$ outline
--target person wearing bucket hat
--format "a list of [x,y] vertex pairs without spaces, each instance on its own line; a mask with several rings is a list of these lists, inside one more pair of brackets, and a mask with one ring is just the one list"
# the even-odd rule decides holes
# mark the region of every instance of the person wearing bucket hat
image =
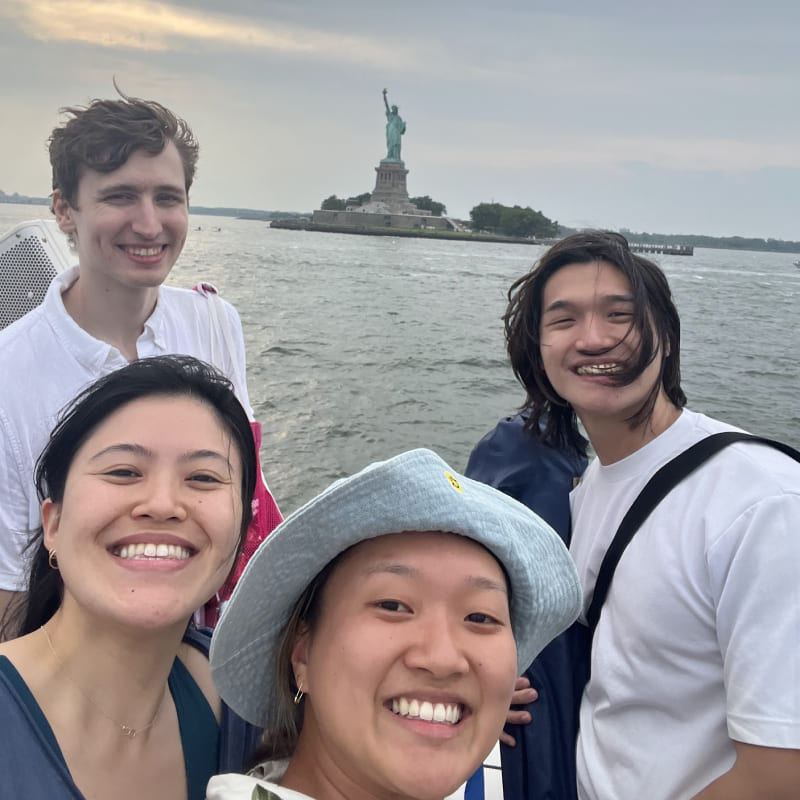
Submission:
[[561,539],[543,520],[517,501],[488,486],[459,475],[432,451],[419,448],[373,465],[337,482],[285,520],[261,546],[244,572],[212,640],[211,673],[221,697],[237,714],[265,729],[263,761],[250,775],[221,775],[210,779],[208,800],[274,796],[283,800],[357,796],[443,798],[460,786],[490,752],[505,722],[517,675],[547,643],[574,621],[582,601],[575,567]]

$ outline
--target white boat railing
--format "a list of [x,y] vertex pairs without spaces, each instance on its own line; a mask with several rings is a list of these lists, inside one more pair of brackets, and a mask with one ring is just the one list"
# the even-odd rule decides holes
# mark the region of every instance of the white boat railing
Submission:
[[32,220],[18,224],[0,238],[0,330],[41,303],[49,285],[57,274],[77,263],[77,256],[71,251],[66,237],[52,220]]

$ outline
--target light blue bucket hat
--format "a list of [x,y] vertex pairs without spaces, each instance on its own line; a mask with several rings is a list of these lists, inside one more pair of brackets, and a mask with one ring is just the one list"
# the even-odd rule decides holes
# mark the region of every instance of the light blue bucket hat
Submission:
[[505,568],[510,584],[510,616],[517,649],[519,674],[527,668],[546,644],[575,621],[581,606],[581,592],[575,566],[560,537],[543,520],[526,507],[493,488],[458,474],[431,450],[418,449],[370,465],[353,476],[338,481],[287,518],[270,535],[251,558],[213,635],[210,654],[211,672],[220,695],[232,710],[253,724],[268,728],[273,725],[278,691],[289,691],[289,687],[274,687],[273,670],[279,639],[296,602],[317,574],[340,553],[362,541],[392,533],[419,531],[441,531],[463,535],[485,546]]

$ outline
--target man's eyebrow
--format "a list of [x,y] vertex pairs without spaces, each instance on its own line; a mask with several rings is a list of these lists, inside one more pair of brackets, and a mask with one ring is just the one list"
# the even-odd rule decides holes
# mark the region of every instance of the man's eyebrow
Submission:
[[[611,294],[603,295],[600,299],[606,305],[610,305],[616,303],[634,303],[634,297],[629,294]],[[574,301],[567,299],[557,299],[547,306],[542,313],[546,313],[556,311],[572,308],[579,304]]]
[[542,313],[546,313],[561,310],[571,307],[573,305],[571,302],[564,300],[556,300],[545,308]]
[[[98,189],[98,194],[102,195],[119,191],[128,192],[137,192],[142,191],[142,186],[132,183],[121,183],[103,186]],[[155,191],[170,191],[178,193],[182,195],[186,194],[185,186],[181,184],[160,184],[155,187]]]

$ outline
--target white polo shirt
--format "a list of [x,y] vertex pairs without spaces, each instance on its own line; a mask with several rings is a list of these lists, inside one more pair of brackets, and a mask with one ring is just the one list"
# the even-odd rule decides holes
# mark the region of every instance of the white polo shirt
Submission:
[[[40,524],[40,505],[33,482],[34,467],[63,408],[87,385],[128,363],[118,349],[84,331],[66,311],[61,294],[78,278],[78,266],[56,276],[41,305],[0,332],[0,589],[21,591],[25,583],[24,548]],[[245,350],[240,319],[232,305],[221,300],[229,325],[231,346],[222,346],[209,299],[197,291],[161,286],[158,302],[136,344],[139,357],[186,353],[213,364],[232,380],[245,374]],[[244,380],[235,381],[238,396],[251,420],[252,414]]]

